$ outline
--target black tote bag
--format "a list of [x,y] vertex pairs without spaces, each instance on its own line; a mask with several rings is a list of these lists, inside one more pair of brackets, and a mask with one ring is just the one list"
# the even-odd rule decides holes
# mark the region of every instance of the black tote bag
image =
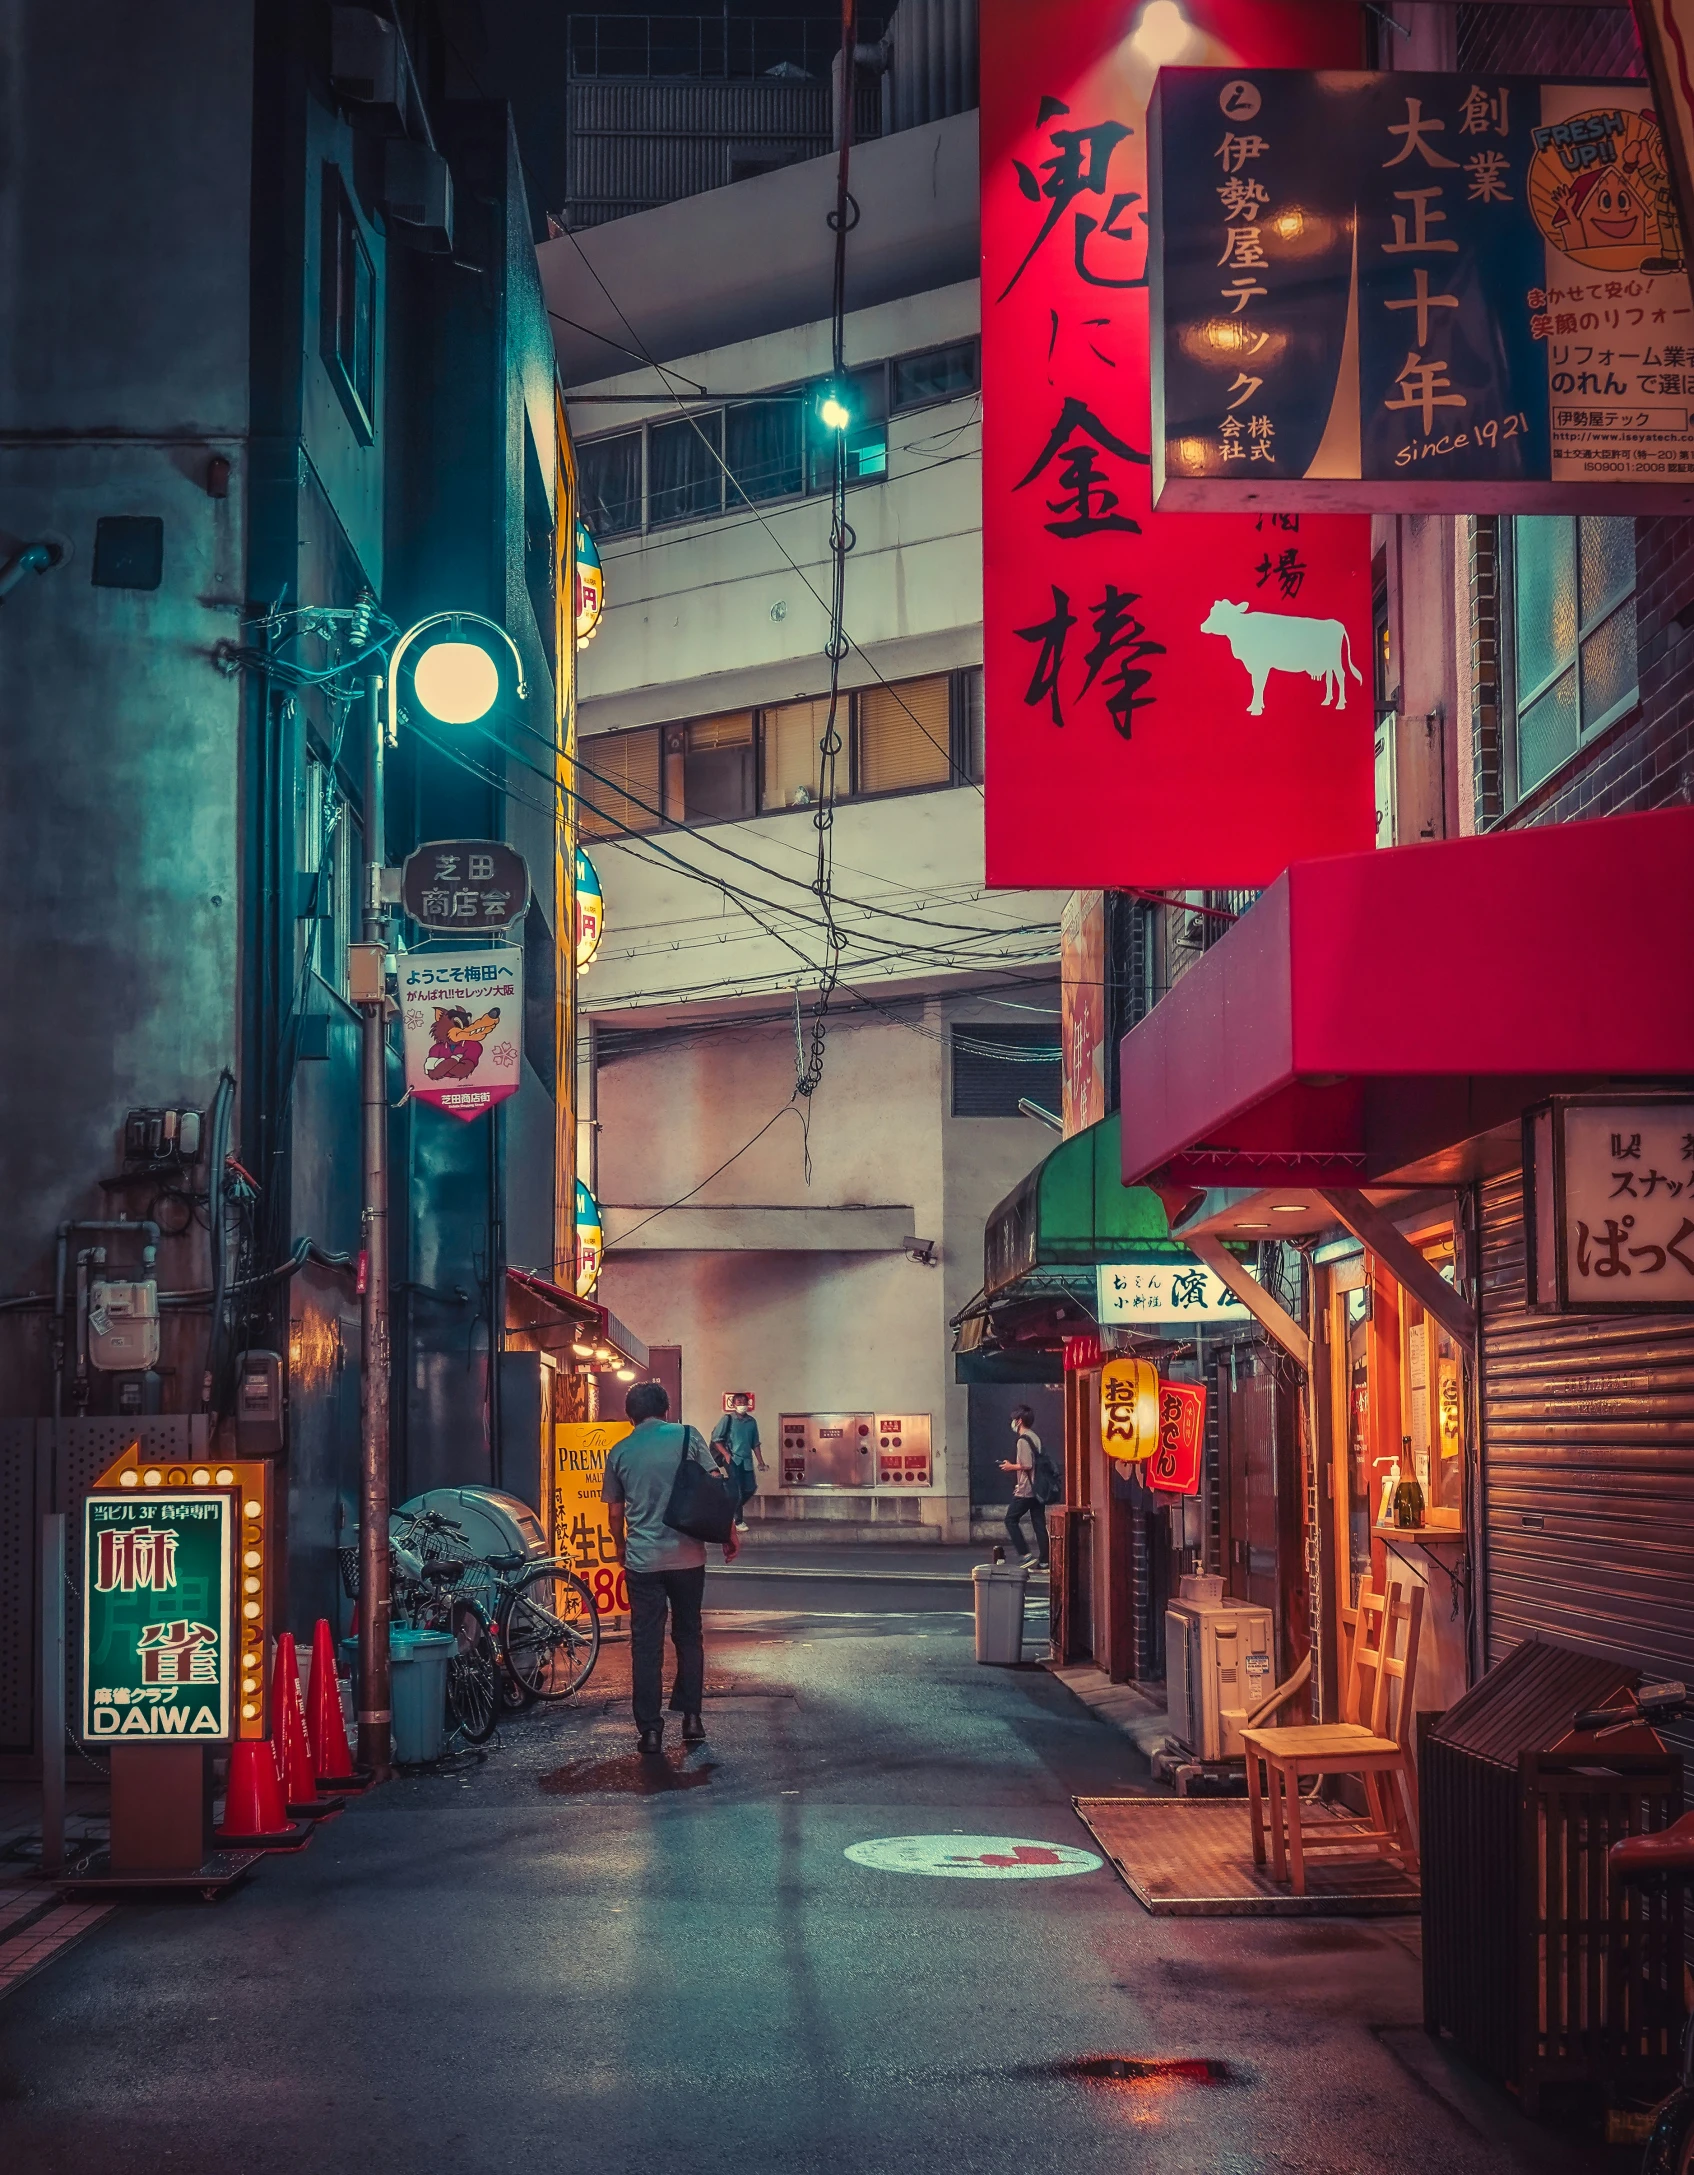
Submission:
[[732,1492],[728,1479],[715,1464],[709,1471],[692,1458],[685,1427],[683,1451],[664,1516],[664,1525],[699,1541],[723,1543],[734,1533],[739,1491]]

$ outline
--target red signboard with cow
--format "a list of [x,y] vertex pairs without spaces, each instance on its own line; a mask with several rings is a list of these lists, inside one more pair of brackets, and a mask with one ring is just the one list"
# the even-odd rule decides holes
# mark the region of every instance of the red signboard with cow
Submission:
[[[1158,66],[1357,66],[1358,11],[1330,0],[1146,0],[1139,9],[1092,0],[981,0],[987,879],[998,884],[1167,888],[1264,886],[1292,859],[1369,847],[1374,836],[1369,524],[1363,515],[1154,513],[1151,506],[1146,107]],[[1218,303],[1206,337],[1240,350],[1237,442],[1244,476],[1268,446],[1241,326],[1253,281],[1259,168],[1275,160],[1274,143],[1244,155],[1251,119],[1219,109],[1217,157]]]

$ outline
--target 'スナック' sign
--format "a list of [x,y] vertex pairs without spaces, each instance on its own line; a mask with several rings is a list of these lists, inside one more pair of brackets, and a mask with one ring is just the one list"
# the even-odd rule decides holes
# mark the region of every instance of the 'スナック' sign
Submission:
[[222,1742],[231,1738],[233,1493],[196,1491],[94,1491],[86,1498],[83,1576],[82,1728],[85,1739]]
[[[1357,60],[1357,14],[1323,0],[1204,0],[1136,12],[1105,0],[982,0],[982,175],[987,876],[995,885],[1262,887],[1294,859],[1369,847],[1374,834],[1369,531],[1364,517],[1255,513],[1202,517],[1152,512],[1146,105],[1161,64],[1343,67]],[[1253,301],[1251,250],[1218,267],[1218,322],[1229,332]],[[1247,402],[1239,416],[1243,468],[1267,467],[1274,423]]]

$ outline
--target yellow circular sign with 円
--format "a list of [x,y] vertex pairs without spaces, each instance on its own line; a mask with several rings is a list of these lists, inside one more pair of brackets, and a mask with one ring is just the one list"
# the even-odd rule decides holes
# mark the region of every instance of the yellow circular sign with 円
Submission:
[[1101,1374],[1101,1439],[1107,1455],[1124,1462],[1139,1462],[1150,1458],[1159,1445],[1159,1398],[1157,1369],[1148,1361],[1130,1358],[1116,1358],[1105,1361]]

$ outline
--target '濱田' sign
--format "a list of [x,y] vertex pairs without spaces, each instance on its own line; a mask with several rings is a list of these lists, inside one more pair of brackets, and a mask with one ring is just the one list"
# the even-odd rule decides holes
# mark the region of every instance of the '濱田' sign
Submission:
[[1248,1325],[1254,1317],[1214,1271],[1192,1260],[1187,1263],[1173,1262],[1101,1264],[1097,1269],[1097,1318],[1101,1327],[1149,1322],[1216,1322],[1229,1325]]
[[227,1741],[231,1737],[233,1492],[94,1491],[86,1498],[83,1576],[82,1731],[86,1739]]
[[[1448,511],[1660,510],[1694,503],[1694,315],[1665,146],[1647,87],[1639,82],[1542,82],[1532,78],[1171,68],[1162,74],[1152,104],[1153,494],[1161,509],[1278,509],[1294,520],[1317,508]],[[1288,533],[1272,564],[1297,564],[1297,532]]]
[[1347,66],[1356,55],[1357,11],[1322,0],[1199,0],[1138,10],[1110,0],[982,0],[981,24],[983,478],[986,866],[990,884],[1073,887],[1264,886],[1296,859],[1369,848],[1374,837],[1369,533],[1360,517],[1248,514],[1204,519],[1154,512],[1151,486],[1147,103],[1160,66],[1178,58],[1278,67]]
[[521,950],[503,946],[484,950],[453,952],[420,951],[402,955],[397,975],[404,1036],[407,1087],[414,1100],[431,1103],[460,1119],[470,1120],[517,1091],[521,1076],[523,1019]]

